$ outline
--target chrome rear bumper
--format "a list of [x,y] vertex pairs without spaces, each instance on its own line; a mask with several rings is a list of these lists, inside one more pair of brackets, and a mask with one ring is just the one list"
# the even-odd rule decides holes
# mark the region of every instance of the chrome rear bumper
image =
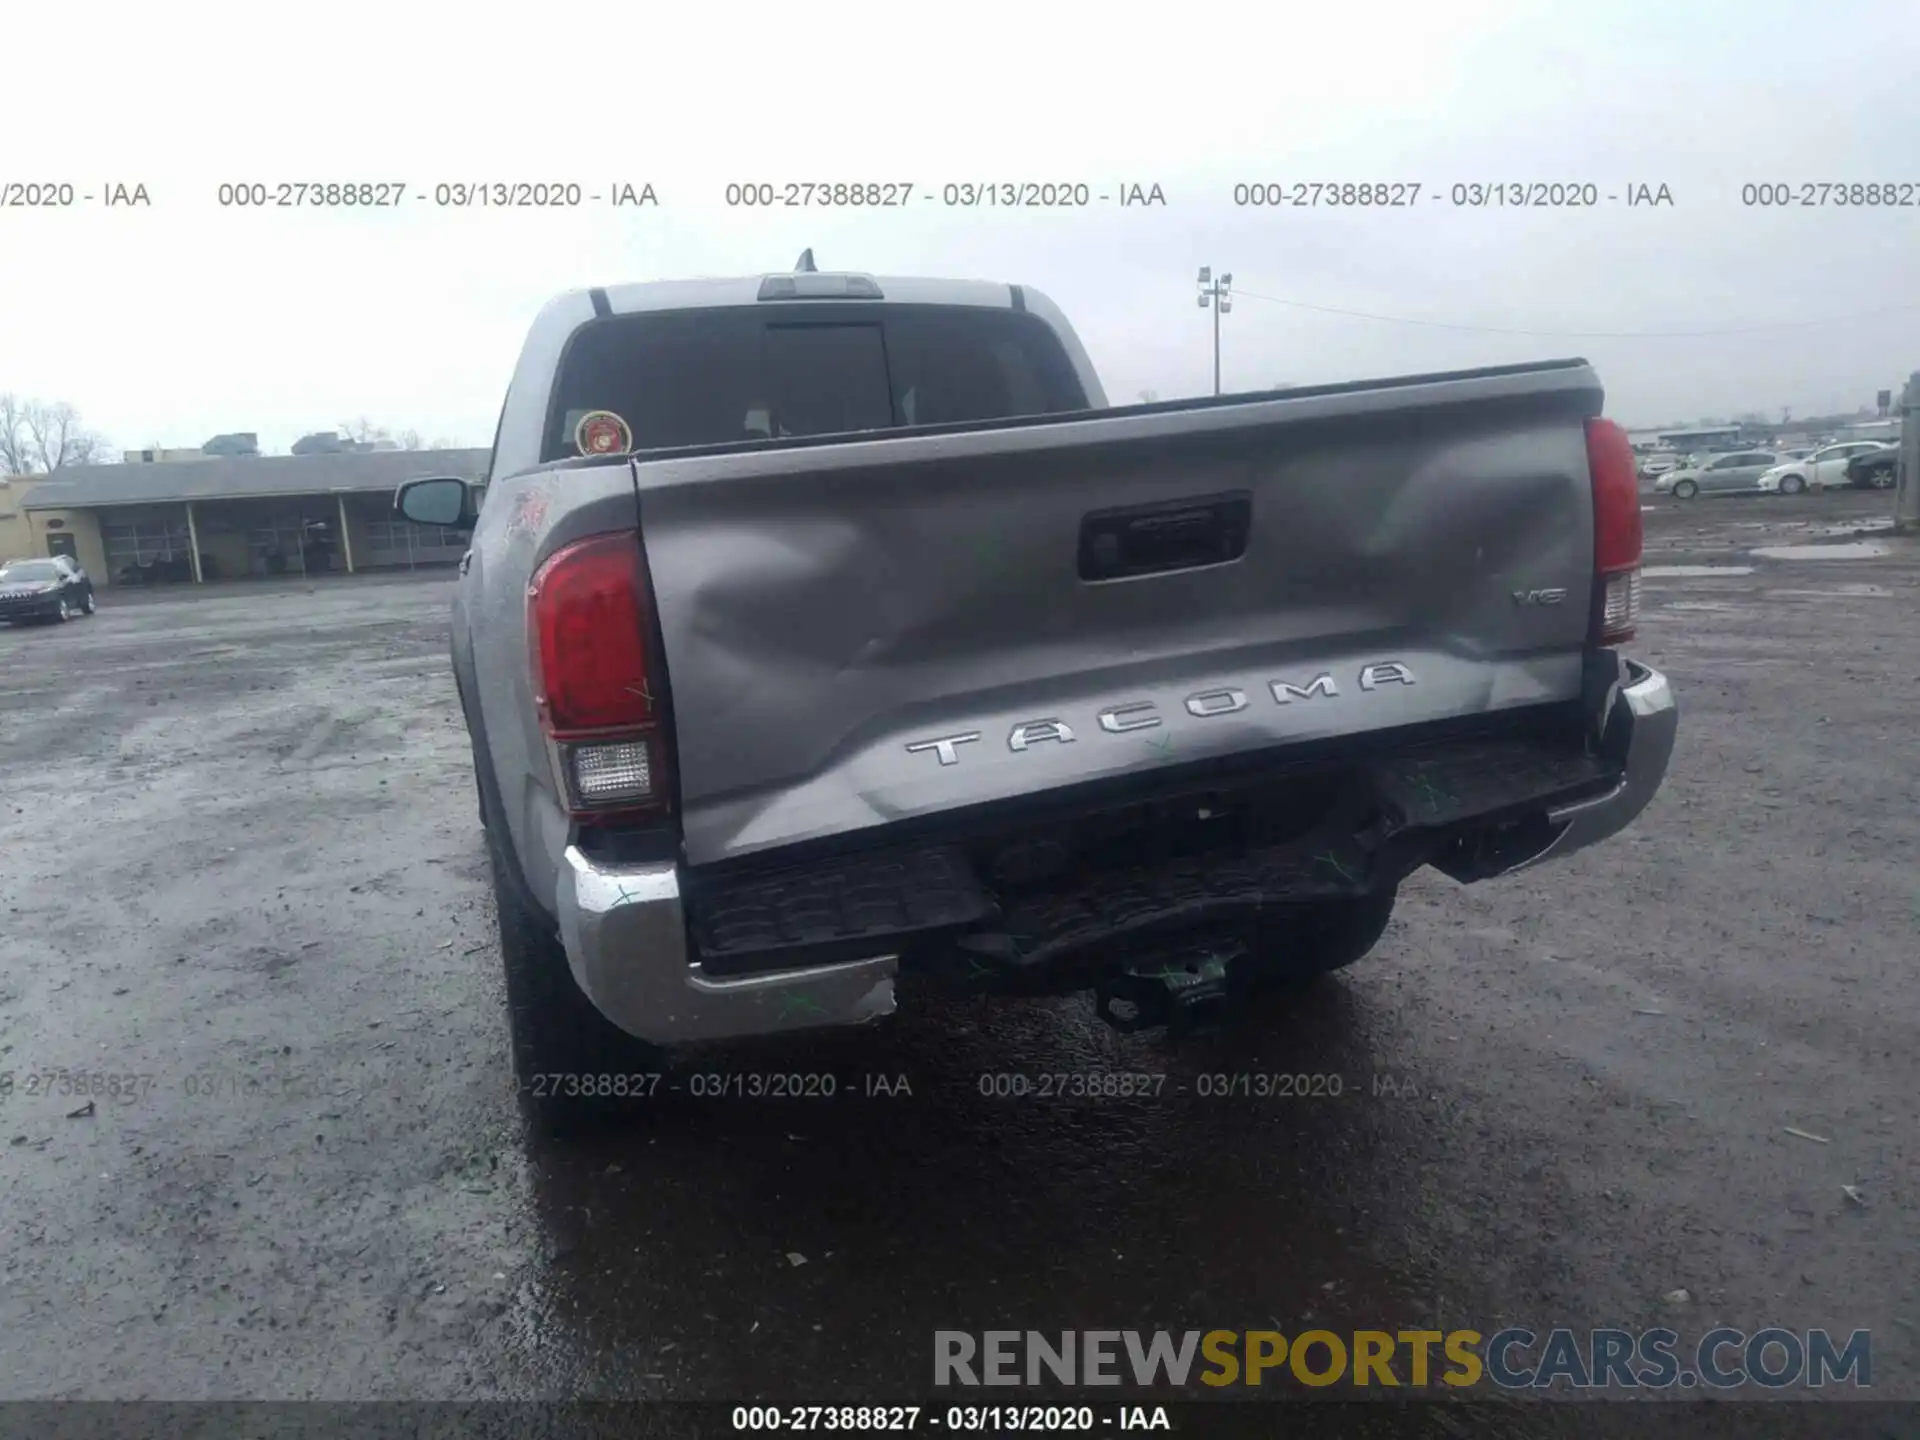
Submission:
[[602,868],[571,845],[565,852],[556,897],[557,916],[574,979],[602,1013],[622,1029],[657,1046],[867,1023],[893,1013],[897,961],[890,955],[773,974],[720,978],[706,975],[691,953],[677,870],[673,863]]
[[1621,781],[1607,794],[1551,810],[1548,819],[1560,831],[1547,847],[1514,869],[1523,869],[1565,856],[1606,839],[1627,827],[1646,807],[1664,780],[1677,734],[1678,705],[1666,676],[1644,665],[1623,658],[1626,679],[1612,701],[1602,735],[1602,747],[1614,753],[1624,766]]
[[[610,1022],[646,1041],[660,1046],[865,1024],[893,1013],[897,958],[889,954],[804,969],[726,978],[706,974],[693,955],[676,864],[601,866],[571,845],[564,853],[556,897],[556,914],[575,981]],[[1643,665],[1624,660],[1625,679],[1610,705],[1601,745],[1623,764],[1621,781],[1607,794],[1554,809],[1548,816],[1558,832],[1545,848],[1513,868],[1518,871],[1574,852],[1618,833],[1640,814],[1664,780],[1677,729],[1677,705],[1665,676]]]

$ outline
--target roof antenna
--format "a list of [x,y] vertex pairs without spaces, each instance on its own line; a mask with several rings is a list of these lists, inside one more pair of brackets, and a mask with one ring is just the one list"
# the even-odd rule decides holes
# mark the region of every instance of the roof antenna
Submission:
[[795,273],[816,273],[817,269],[814,259],[812,248],[807,248],[800,256],[795,267]]

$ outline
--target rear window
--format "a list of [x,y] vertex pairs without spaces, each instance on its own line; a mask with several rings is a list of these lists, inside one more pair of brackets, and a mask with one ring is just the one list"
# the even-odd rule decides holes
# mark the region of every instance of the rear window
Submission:
[[563,359],[543,461],[575,456],[574,429],[583,414],[606,409],[624,418],[639,450],[887,429],[898,426],[987,421],[1080,410],[1088,403],[1070,361],[1053,331],[1032,314],[981,307],[806,303],[642,314],[593,321],[576,335]]

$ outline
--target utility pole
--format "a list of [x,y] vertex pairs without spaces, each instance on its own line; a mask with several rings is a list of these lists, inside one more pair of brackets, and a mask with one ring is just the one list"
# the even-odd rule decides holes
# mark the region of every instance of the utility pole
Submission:
[[1894,513],[1894,533],[1910,534],[1920,530],[1920,370],[1910,374],[1901,403],[1902,422]]
[[1201,288],[1197,297],[1199,306],[1206,309],[1212,301],[1213,317],[1213,394],[1219,396],[1221,390],[1220,315],[1231,311],[1231,274],[1223,273],[1217,281],[1213,281],[1211,267],[1204,266],[1199,269],[1198,283]]

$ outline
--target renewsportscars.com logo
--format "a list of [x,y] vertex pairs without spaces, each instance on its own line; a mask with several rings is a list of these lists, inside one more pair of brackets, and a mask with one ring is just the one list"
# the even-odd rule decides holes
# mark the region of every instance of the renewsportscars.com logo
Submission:
[[1485,1336],[1474,1330],[1308,1331],[1290,1336],[1278,1331],[1031,1331],[935,1331],[934,1384],[941,1387],[1005,1386],[1253,1387],[1290,1380],[1309,1387],[1493,1387],[1505,1390],[1712,1388],[1871,1385],[1871,1332],[1856,1329],[1840,1343],[1825,1329],[1710,1329],[1689,1346],[1675,1330],[1552,1329],[1542,1334],[1513,1326]]

